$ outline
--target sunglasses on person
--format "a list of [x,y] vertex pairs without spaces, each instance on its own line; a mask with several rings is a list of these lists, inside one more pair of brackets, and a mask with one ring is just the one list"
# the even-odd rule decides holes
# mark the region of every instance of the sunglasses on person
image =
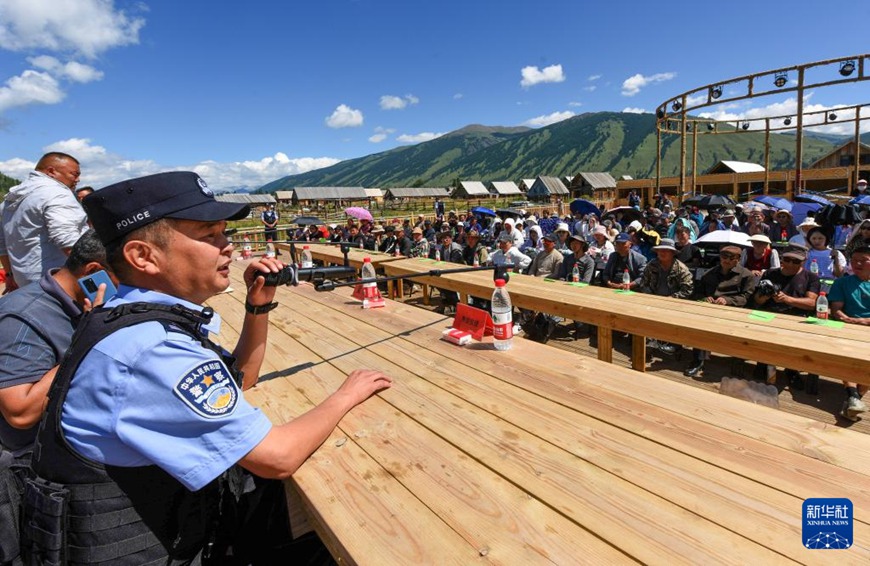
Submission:
[[783,259],[782,257],[782,262],[786,263],[799,264],[803,263],[803,260],[797,259],[796,258],[784,257]]
[[730,260],[739,259],[741,255],[737,254],[735,254],[724,252],[726,253],[720,253],[720,257],[723,259]]

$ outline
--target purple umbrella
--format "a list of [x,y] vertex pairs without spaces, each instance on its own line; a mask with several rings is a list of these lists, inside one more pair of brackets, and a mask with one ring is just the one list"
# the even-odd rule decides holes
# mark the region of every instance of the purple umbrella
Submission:
[[364,220],[373,221],[373,217],[371,213],[366,209],[362,207],[350,207],[345,209],[345,214],[352,217],[360,220]]

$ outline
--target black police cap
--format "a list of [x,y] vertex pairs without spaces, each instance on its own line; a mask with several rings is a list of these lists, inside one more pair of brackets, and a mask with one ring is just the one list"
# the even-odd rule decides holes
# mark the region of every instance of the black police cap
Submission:
[[87,215],[104,245],[111,243],[133,231],[163,218],[182,219],[209,222],[242,219],[251,212],[248,204],[218,202],[204,180],[195,172],[167,172],[123,181],[103,188],[86,197],[83,202]]

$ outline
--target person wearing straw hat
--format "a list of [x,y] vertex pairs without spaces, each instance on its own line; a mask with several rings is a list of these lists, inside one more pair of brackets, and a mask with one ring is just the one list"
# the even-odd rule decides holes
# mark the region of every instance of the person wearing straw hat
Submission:
[[[649,261],[641,279],[640,292],[661,296],[686,299],[690,297],[693,291],[693,275],[686,265],[676,259],[677,251],[673,240],[665,238],[656,246],[652,248],[657,257]],[[666,354],[674,354],[680,347],[668,342],[663,342],[650,338],[647,342],[647,347],[657,349]]]
[[778,241],[782,242],[789,241],[795,236],[800,233],[794,223],[793,217],[789,211],[784,209],[780,209],[775,212],[773,221],[770,226],[770,236],[772,241]]
[[653,247],[656,257],[648,262],[641,278],[640,291],[644,293],[685,299],[690,297],[693,292],[693,280],[692,275],[688,267],[676,258],[678,251],[673,240],[665,238],[658,245]]
[[797,232],[789,238],[788,243],[792,245],[798,245],[808,248],[810,245],[806,237],[810,230],[819,226],[812,217],[807,216],[797,227]]
[[771,242],[769,237],[760,233],[748,237],[753,249],[744,254],[743,266],[751,271],[756,278],[761,277],[767,270],[780,267],[780,261],[778,252],[771,247]]
[[[755,291],[756,281],[751,272],[739,264],[743,249],[730,243],[720,247],[719,256],[720,265],[709,270],[702,276],[695,288],[695,296],[700,299],[712,304],[745,307]],[[704,361],[709,358],[709,352],[693,348],[693,358],[683,374],[689,377],[697,377],[703,369]]]

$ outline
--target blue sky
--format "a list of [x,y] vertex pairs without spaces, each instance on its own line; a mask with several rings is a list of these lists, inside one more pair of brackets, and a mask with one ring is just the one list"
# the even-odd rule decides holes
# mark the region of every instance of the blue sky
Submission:
[[[22,179],[45,150],[66,150],[82,160],[82,183],[99,187],[125,178],[173,169],[196,169],[215,187],[254,186],[294,173],[428,139],[470,124],[540,126],[587,111],[651,111],[674,95],[708,83],[771,69],[867,52],[870,34],[870,3],[855,2],[837,12],[818,1],[649,2],[560,0],[510,1],[321,0],[317,2],[162,0],[0,0],[0,171]],[[712,110],[720,118],[784,113],[797,102],[787,96]],[[851,86],[819,90],[807,102],[813,109],[865,103],[868,89]]]

